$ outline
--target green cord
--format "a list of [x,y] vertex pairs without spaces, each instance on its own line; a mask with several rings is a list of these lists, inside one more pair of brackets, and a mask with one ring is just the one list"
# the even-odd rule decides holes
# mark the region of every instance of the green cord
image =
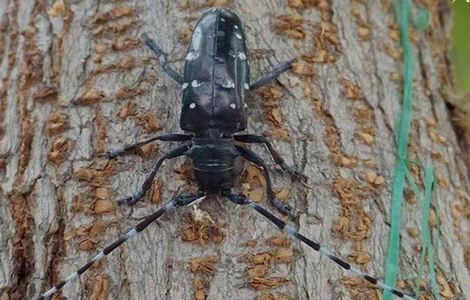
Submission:
[[[410,0],[402,0],[399,8],[395,4],[396,12],[399,12],[398,19],[402,46],[403,50],[404,76],[403,103],[398,126],[397,151],[397,159],[394,170],[394,175],[392,189],[392,194],[390,218],[390,226],[391,224],[388,252],[386,262],[386,272],[385,283],[391,286],[396,286],[396,278],[399,260],[400,240],[401,214],[401,208],[403,200],[407,167],[407,153],[409,133],[411,125],[412,111],[412,90],[413,68],[412,54],[409,36],[409,24],[410,4]],[[385,290],[384,295],[384,300],[391,300],[392,296],[391,292]]]
[[434,189],[434,167],[430,166],[425,169],[425,178],[424,185],[425,191],[424,198],[423,213],[423,217],[421,226],[422,230],[422,236],[423,244],[427,250],[428,264],[429,271],[430,275],[431,285],[432,291],[434,298],[440,300],[439,290],[436,277],[435,266],[435,261],[434,248],[431,241],[431,231],[429,225],[429,219],[431,204],[431,200]]
[[[416,196],[421,199],[423,216],[421,222],[421,239],[423,248],[421,254],[418,279],[421,279],[424,271],[424,260],[427,255],[432,291],[435,299],[440,299],[435,270],[435,251],[432,243],[431,232],[429,225],[429,216],[433,191],[434,191],[434,167],[429,167],[425,168],[424,197],[420,192],[413,178],[409,173],[407,165],[409,163],[407,151],[412,115],[412,102],[413,56],[410,41],[409,33],[411,2],[410,0],[401,0],[400,4],[397,0],[393,2],[394,11],[399,25],[401,44],[403,49],[403,63],[404,67],[403,86],[403,102],[398,124],[398,133],[396,138],[397,146],[397,157],[394,172],[392,191],[390,218],[391,229],[386,262],[386,275],[385,282],[391,286],[395,286],[399,259],[400,243],[401,209],[404,195],[405,181],[405,177],[407,179]],[[422,29],[426,28],[429,22],[429,12],[425,10],[420,10],[417,17],[413,20],[415,28]],[[384,300],[392,300],[392,294],[388,291],[384,291]],[[419,287],[417,287],[416,296],[419,299]]]
[[436,277],[435,269],[436,267],[434,258],[438,256],[434,249],[438,248],[431,243],[431,230],[429,226],[429,220],[432,197],[434,190],[434,182],[435,178],[434,167],[430,166],[430,167],[425,168],[424,193],[424,197],[421,193],[414,179],[408,170],[406,176],[407,180],[418,200],[422,208],[421,231],[421,243],[422,247],[420,257],[419,269],[417,279],[418,283],[415,290],[415,298],[420,299],[420,282],[423,277],[426,255],[428,259],[428,268],[430,276],[432,292],[435,300],[436,299],[440,300],[439,290]]
[[[424,267],[424,260],[426,251],[425,250],[425,245],[421,250],[420,262],[419,267],[417,279],[418,284],[417,284],[415,292],[415,299],[419,299],[420,294],[420,290],[419,288],[422,277],[423,279]],[[420,205],[424,207],[422,197],[423,199],[423,197],[414,179],[411,175],[409,171],[407,170],[406,176],[408,183],[413,191]],[[422,235],[423,237],[422,231],[421,229],[421,240],[423,240]],[[425,215],[423,213],[423,220]]]

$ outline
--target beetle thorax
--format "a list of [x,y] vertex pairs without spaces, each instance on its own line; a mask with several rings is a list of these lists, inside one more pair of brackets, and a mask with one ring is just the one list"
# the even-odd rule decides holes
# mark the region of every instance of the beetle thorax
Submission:
[[195,172],[196,179],[200,188],[209,192],[214,192],[231,186],[234,178],[234,165],[235,159],[239,154],[233,143],[232,138],[224,136],[224,133],[215,128],[209,128],[198,134],[194,138],[192,147],[187,155],[192,159]]

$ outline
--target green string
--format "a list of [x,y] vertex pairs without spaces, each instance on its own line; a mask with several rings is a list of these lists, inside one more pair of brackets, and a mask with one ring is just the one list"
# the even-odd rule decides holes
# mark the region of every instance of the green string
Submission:
[[[431,231],[429,225],[429,219],[431,204],[432,195],[434,190],[434,167],[430,166],[425,169],[425,179],[424,184],[425,192],[424,196],[423,215],[421,227],[422,233],[422,244],[425,246],[422,254],[423,260],[426,252],[427,252],[428,262],[428,267],[430,276],[432,291],[434,298],[440,300],[439,290],[436,277],[435,266],[435,261],[434,248],[431,241]],[[424,264],[424,261],[421,262]]]
[[[423,276],[425,264],[425,258],[428,257],[428,268],[430,276],[432,292],[435,300],[436,299],[440,300],[439,290],[437,282],[435,270],[436,269],[434,257],[437,257],[437,250],[435,254],[434,251],[439,247],[431,243],[431,230],[429,224],[429,220],[432,197],[434,190],[434,181],[435,180],[434,166],[425,168],[424,193],[424,197],[421,193],[414,179],[407,170],[406,178],[418,201],[422,208],[421,231],[421,243],[422,247],[420,255],[419,271],[418,271],[416,291],[416,299],[420,299],[420,283]],[[439,235],[437,235],[436,243],[438,243]],[[440,224],[439,219],[437,224]]]
[[[418,162],[409,161],[407,151],[412,115],[412,99],[413,61],[413,56],[410,43],[409,32],[411,4],[411,0],[396,0],[392,2],[399,26],[401,43],[403,50],[403,63],[404,67],[403,86],[403,102],[399,119],[396,139],[397,147],[397,152],[392,189],[390,220],[391,227],[386,264],[386,275],[385,282],[391,286],[395,286],[399,259],[400,243],[401,209],[404,195],[405,179],[407,179],[416,196],[421,200],[422,207],[421,234],[422,249],[421,253],[418,280],[423,277],[425,262],[427,256],[432,292],[435,299],[440,299],[439,290],[436,278],[435,265],[435,259],[438,247],[439,237],[439,228],[434,240],[437,245],[432,245],[431,230],[429,226],[429,216],[434,188],[434,167],[425,167],[424,197],[421,193],[407,167],[407,163],[415,163],[422,167]],[[419,29],[425,29],[428,25],[430,17],[428,10],[419,10],[412,24]],[[385,291],[383,300],[392,300],[392,295],[389,291]],[[416,293],[419,299],[419,286]]]
[[[411,49],[409,37],[409,24],[410,4],[410,0],[401,0],[400,8],[395,3],[395,10],[398,14],[397,17],[399,26],[401,42],[403,50],[404,77],[403,101],[398,126],[397,149],[397,159],[394,170],[394,176],[393,180],[390,219],[391,228],[386,263],[386,272],[385,283],[391,286],[396,286],[396,277],[399,259],[401,216],[401,208],[403,200],[405,184],[405,178],[407,170],[407,148],[412,115],[412,91],[413,65]],[[391,300],[392,296],[391,291],[384,291],[384,300]]]
[[[437,224],[439,225],[435,228],[433,228],[433,240],[435,252],[435,257],[439,258],[440,240],[440,229],[441,221],[440,214],[438,213],[436,214],[437,220]],[[435,196],[432,199],[433,205],[435,208],[436,212],[441,212],[440,211],[440,209],[439,205],[440,201],[439,194],[435,192]]]
[[[424,267],[424,260],[426,251],[425,250],[426,246],[422,243],[423,247],[421,250],[420,260],[418,273],[417,280],[417,284],[415,294],[416,294],[415,298],[419,300],[420,292],[420,288],[419,288],[422,277],[423,279]],[[409,171],[407,171],[406,177],[408,182],[416,197],[418,202],[424,207],[423,201],[423,197],[414,179],[411,175]],[[421,239],[423,242],[423,232],[421,229]],[[425,216],[423,213],[423,218],[424,220]],[[422,219],[422,225],[424,221]]]

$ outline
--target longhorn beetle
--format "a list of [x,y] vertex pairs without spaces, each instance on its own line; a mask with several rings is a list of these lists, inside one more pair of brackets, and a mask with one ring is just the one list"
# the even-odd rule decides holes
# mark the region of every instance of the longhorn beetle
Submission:
[[120,149],[106,152],[103,156],[110,159],[131,152],[144,145],[156,141],[184,142],[179,146],[173,148],[156,162],[138,192],[126,198],[119,200],[119,204],[132,206],[140,200],[151,187],[155,176],[164,161],[185,155],[192,159],[196,180],[200,190],[196,193],[183,194],[166,203],[154,213],[143,220],[119,239],[106,247],[83,266],[38,298],[45,299],[60,289],[68,282],[78,277],[98,261],[128,240],[139,233],[165,213],[175,208],[185,206],[205,198],[207,194],[217,194],[239,205],[246,205],[265,217],[280,229],[332,260],[346,270],[404,299],[415,299],[361,271],[340,258],[318,243],[306,237],[243,194],[231,191],[232,184],[237,175],[234,170],[234,162],[237,157],[241,157],[261,168],[266,178],[268,199],[279,212],[289,215],[290,207],[275,198],[267,166],[261,157],[247,148],[234,144],[234,142],[264,144],[277,164],[294,179],[299,179],[304,176],[287,165],[265,137],[251,134],[235,134],[246,129],[247,121],[245,98],[248,93],[266,84],[291,67],[293,60],[280,65],[270,73],[251,83],[248,55],[242,23],[236,14],[224,8],[214,8],[205,12],[195,27],[185,62],[184,75],[180,76],[167,62],[166,54],[146,33],[142,36],[145,43],[156,55],[164,71],[183,88],[182,108],[180,122],[181,129],[193,134],[167,134],[159,135]]

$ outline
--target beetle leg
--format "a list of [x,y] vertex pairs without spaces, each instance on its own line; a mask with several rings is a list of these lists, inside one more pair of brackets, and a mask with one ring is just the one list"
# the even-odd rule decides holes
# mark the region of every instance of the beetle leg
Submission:
[[134,144],[124,146],[123,148],[112,150],[107,151],[104,153],[98,155],[98,157],[104,157],[109,159],[126,154],[132,152],[136,150],[140,147],[147,144],[157,140],[164,141],[178,142],[181,141],[187,141],[192,139],[192,135],[178,134],[163,134],[138,142]]
[[237,150],[239,151],[241,156],[245,159],[260,167],[263,171],[266,181],[267,196],[272,205],[280,212],[286,215],[290,213],[291,207],[277,199],[276,200],[275,194],[273,190],[272,184],[267,165],[265,164],[264,160],[251,150],[244,148],[240,146],[236,146]]
[[39,297],[38,300],[47,299],[49,296],[58,291],[67,283],[75,279],[81,275],[100,260],[117,248],[133,237],[137,235],[152,223],[167,212],[175,208],[185,206],[205,197],[204,193],[200,191],[196,194],[183,194],[166,203],[154,213],[148,216],[133,228],[127,231],[127,233],[117,240],[107,246],[83,266],[71,274],[62,281],[46,292]]
[[176,71],[168,64],[167,59],[167,54],[158,46],[154,40],[149,37],[145,32],[142,36],[142,37],[145,43],[157,56],[159,60],[160,64],[163,69],[167,74],[181,85],[183,84],[183,79],[180,74]]
[[237,135],[233,136],[234,140],[239,142],[246,143],[261,143],[265,145],[273,158],[276,164],[280,166],[283,170],[289,174],[292,179],[296,180],[300,180],[306,181],[307,177],[303,174],[291,167],[286,164],[284,160],[279,154],[273,147],[271,143],[263,136],[254,135],[250,134],[243,135]]
[[135,205],[138,201],[142,199],[151,187],[156,174],[161,166],[165,160],[175,158],[183,155],[191,148],[192,144],[187,144],[178,147],[171,150],[156,162],[151,172],[147,175],[145,180],[140,189],[135,193],[125,198],[118,200],[118,204],[121,205],[125,204],[129,206]]
[[318,242],[308,238],[300,233],[293,227],[289,225],[249,198],[245,195],[238,193],[233,193],[228,189],[221,190],[221,195],[227,198],[232,202],[239,205],[246,205],[253,209],[274,224],[281,230],[283,230],[292,237],[305,244],[322,255],[325,256],[336,263],[342,268],[353,275],[364,279],[369,282],[381,288],[381,289],[389,291],[400,298],[408,300],[416,300],[416,299],[405,294],[401,291],[360,270],[338,256]]
[[288,70],[292,65],[292,63],[297,59],[291,59],[291,60],[284,63],[278,66],[273,70],[271,72],[260,78],[250,85],[250,91],[258,88],[266,84],[272,80],[276,78],[282,73]]

